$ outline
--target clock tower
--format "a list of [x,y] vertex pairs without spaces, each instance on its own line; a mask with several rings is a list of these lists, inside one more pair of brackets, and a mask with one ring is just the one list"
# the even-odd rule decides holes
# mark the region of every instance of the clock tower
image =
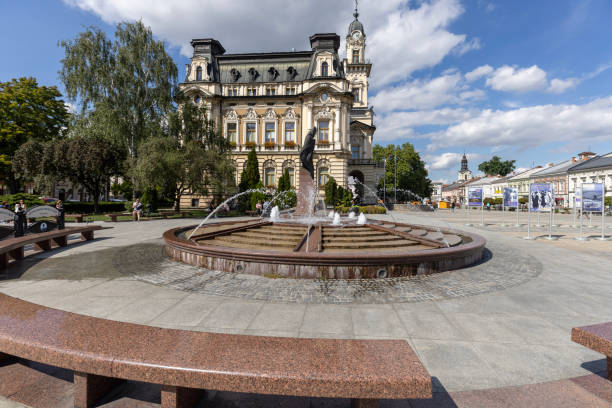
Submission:
[[372,64],[366,63],[365,54],[366,37],[362,23],[358,19],[359,14],[357,7],[358,0],[356,0],[356,5],[354,13],[354,20],[350,23],[346,39],[346,50],[345,69],[347,78],[350,83],[350,89],[354,96],[354,107],[364,108],[368,107],[368,80]]

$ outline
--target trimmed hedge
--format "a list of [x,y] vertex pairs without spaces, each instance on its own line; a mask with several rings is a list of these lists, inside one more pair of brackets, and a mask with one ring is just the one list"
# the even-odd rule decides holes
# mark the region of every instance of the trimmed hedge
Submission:
[[385,214],[386,210],[383,206],[370,205],[367,206],[355,206],[351,207],[341,206],[336,206],[335,209],[338,212],[345,214],[347,214],[352,211],[356,213],[373,214]]
[[[64,202],[64,210],[66,214],[90,214],[94,213],[94,206],[93,202]],[[102,213],[117,213],[126,211],[126,202],[99,202],[99,211]],[[131,202],[129,207],[131,212]]]

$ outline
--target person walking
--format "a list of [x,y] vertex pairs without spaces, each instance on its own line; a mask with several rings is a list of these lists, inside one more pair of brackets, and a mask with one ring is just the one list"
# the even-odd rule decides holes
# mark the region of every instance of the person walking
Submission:
[[454,212],[456,206],[456,202],[454,200],[451,204],[451,212],[455,213]]
[[58,200],[55,207],[59,212],[58,216],[56,218],[57,226],[58,230],[61,230],[65,228],[65,221],[64,217],[65,215],[64,211],[63,202],[62,200]]

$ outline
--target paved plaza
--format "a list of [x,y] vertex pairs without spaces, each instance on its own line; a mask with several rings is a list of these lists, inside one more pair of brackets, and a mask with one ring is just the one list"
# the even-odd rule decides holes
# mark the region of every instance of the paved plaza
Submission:
[[[602,355],[570,341],[570,328],[612,320],[612,279],[612,242],[592,240],[585,242],[573,240],[579,234],[570,215],[558,215],[553,232],[560,240],[525,240],[527,213],[520,213],[522,227],[500,227],[500,212],[486,212],[485,226],[465,226],[467,215],[464,211],[441,211],[434,213],[396,212],[376,218],[410,223],[434,225],[474,232],[487,239],[486,257],[482,262],[469,268],[422,277],[348,281],[275,279],[210,271],[172,262],[163,255],[162,233],[170,228],[194,224],[194,220],[179,219],[138,222],[101,223],[112,228],[99,231],[94,241],[75,245],[47,254],[37,254],[10,268],[7,276],[0,275],[0,291],[34,303],[87,315],[166,328],[271,336],[361,339],[406,339],[434,379],[434,392],[460,395],[474,391],[571,379],[605,370],[605,361]],[[533,236],[540,237],[549,233],[545,226],[531,230]],[[585,227],[584,236],[601,235],[600,230]],[[0,407],[19,407],[16,403],[0,400]],[[472,223],[480,223],[480,214],[473,212],[470,217]],[[507,223],[516,219],[514,214],[506,214]],[[593,219],[593,224],[599,226],[600,219]]]

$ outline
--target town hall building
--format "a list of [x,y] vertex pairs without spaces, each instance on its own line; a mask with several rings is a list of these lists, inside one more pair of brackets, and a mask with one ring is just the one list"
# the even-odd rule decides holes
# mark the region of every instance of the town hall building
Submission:
[[[384,170],[374,162],[372,154],[373,139],[376,128],[373,123],[373,109],[368,104],[368,81],[372,65],[365,59],[366,35],[356,9],[346,37],[346,57],[342,61],[339,55],[340,37],[334,33],[315,34],[310,37],[311,50],[265,53],[227,54],[221,43],[213,38],[192,40],[193,54],[190,64],[186,64],[186,77],[179,87],[195,104],[203,104],[231,144],[237,184],[245,167],[248,154],[254,147],[257,153],[262,181],[265,187],[276,187],[280,177],[287,168],[293,186],[298,188],[299,152],[307,134],[313,127],[317,128],[314,156],[315,184],[323,197],[324,184],[332,176],[340,186],[348,187],[349,178],[354,178],[374,189]],[[182,206],[204,207],[208,204],[203,197],[186,195],[181,202]]]

